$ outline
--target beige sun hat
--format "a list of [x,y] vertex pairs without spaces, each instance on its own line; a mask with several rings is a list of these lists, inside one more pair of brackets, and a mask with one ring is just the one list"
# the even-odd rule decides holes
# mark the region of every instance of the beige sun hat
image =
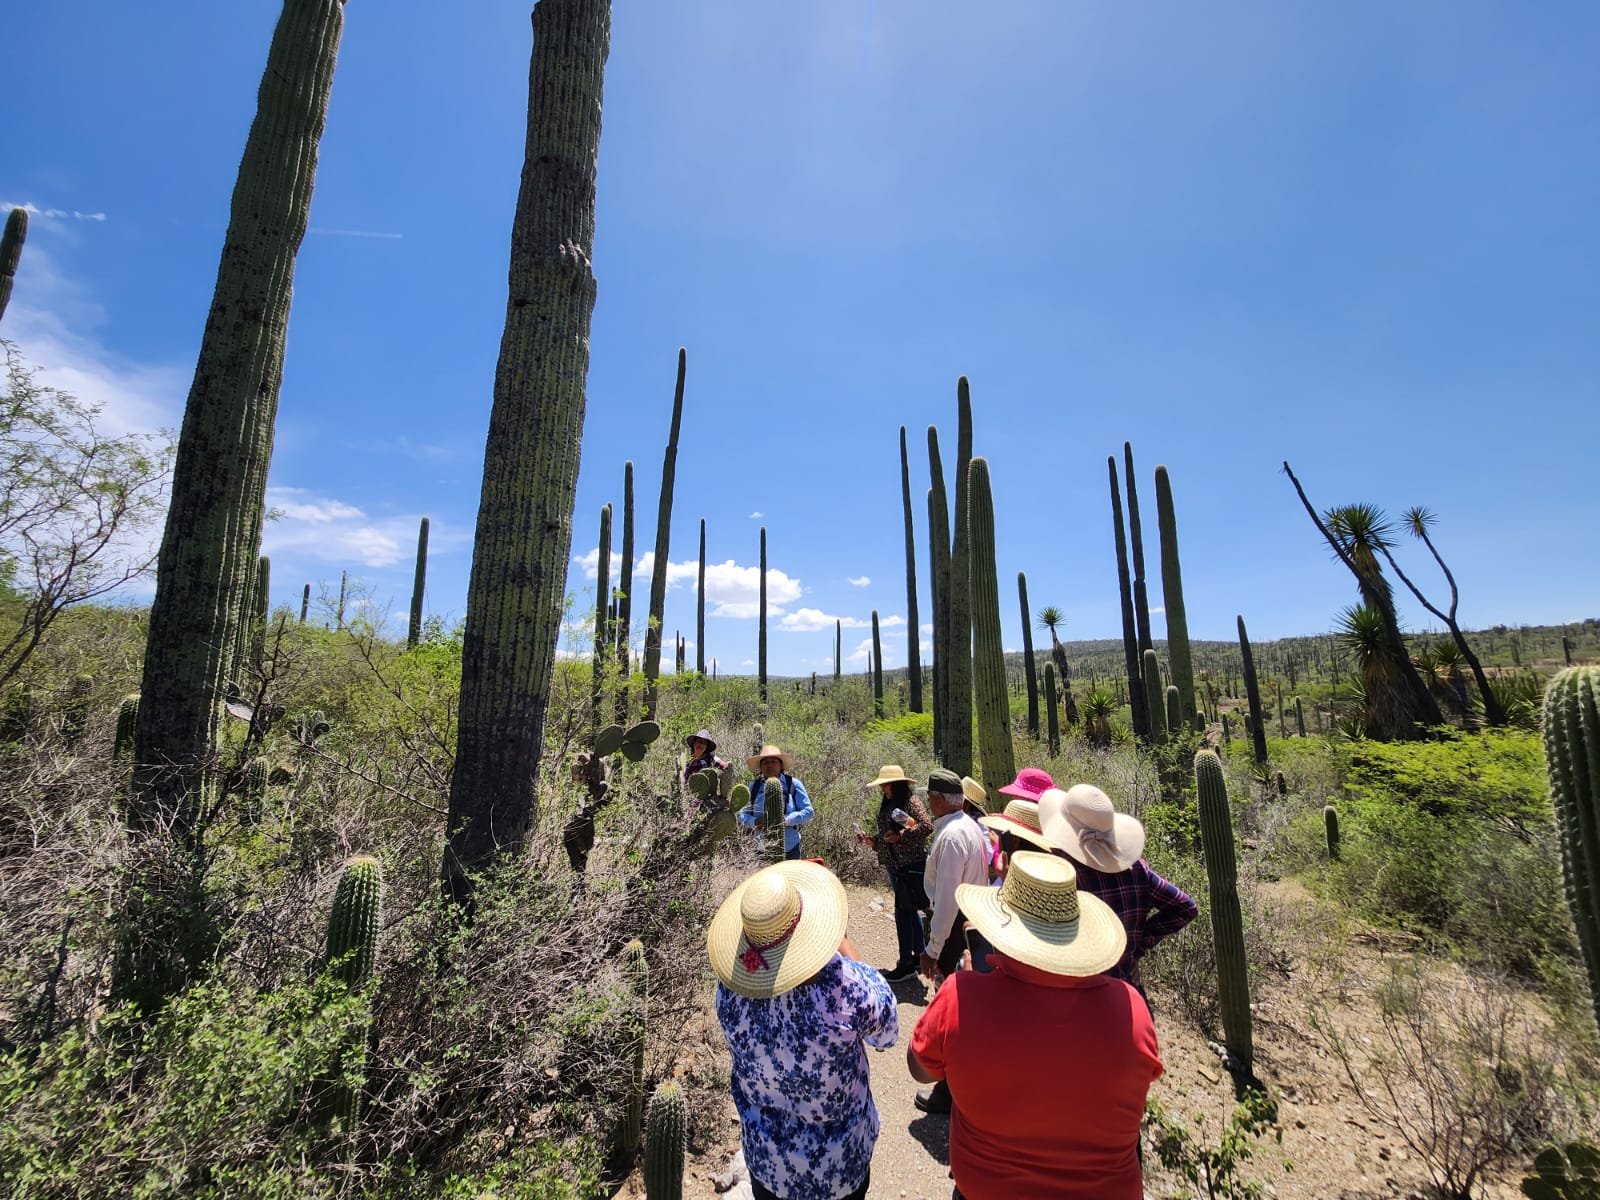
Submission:
[[1144,827],[1136,818],[1115,811],[1111,801],[1104,791],[1091,785],[1079,784],[1066,791],[1051,789],[1042,794],[1039,802],[1041,826],[1044,836],[1051,845],[1064,851],[1077,862],[1106,873],[1117,873],[1131,868],[1141,857],[1146,839]]
[[716,977],[733,991],[748,998],[767,998],[783,994],[808,980],[826,965],[838,950],[846,932],[848,904],[843,884],[827,868],[807,861],[786,861],[763,868],[746,879],[724,900],[710,923],[707,936],[707,954]]
[[961,913],[1005,956],[1056,975],[1083,977],[1103,973],[1121,960],[1126,946],[1126,932],[1118,916],[1098,897],[1078,890],[1074,865],[1058,856],[1021,850],[1013,856],[1001,887],[959,884],[955,895]]
[[777,758],[781,760],[783,772],[791,772],[793,767],[793,757],[773,744],[764,744],[758,753],[750,756],[745,760],[748,768],[751,772],[759,773],[761,760],[765,758]]
[[1019,799],[1010,799],[1002,813],[985,815],[977,819],[980,825],[1000,833],[1008,833],[1024,840],[1044,851],[1048,852],[1051,848],[1042,831],[1038,803]]
[[971,776],[963,776],[961,782],[964,799],[980,809],[987,811],[989,807],[989,799],[987,791],[982,784]]
[[888,764],[880,767],[878,776],[864,786],[871,788],[888,783],[903,782],[914,785],[916,781],[904,773],[902,766],[898,764]]

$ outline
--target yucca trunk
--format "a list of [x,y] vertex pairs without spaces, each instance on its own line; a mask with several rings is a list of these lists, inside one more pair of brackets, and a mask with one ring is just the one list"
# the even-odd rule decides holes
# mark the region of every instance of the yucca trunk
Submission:
[[535,791],[556,643],[560,632],[585,405],[590,323],[597,288],[591,269],[604,69],[609,47],[610,0],[540,0],[534,9],[526,153],[513,227],[506,322],[497,368],[466,613],[457,754],[451,787],[443,877],[447,892],[464,904],[472,892],[469,876],[520,845],[536,807]]

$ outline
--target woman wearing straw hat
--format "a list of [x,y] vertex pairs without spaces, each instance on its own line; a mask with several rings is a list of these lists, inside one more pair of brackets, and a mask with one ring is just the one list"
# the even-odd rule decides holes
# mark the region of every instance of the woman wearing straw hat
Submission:
[[775,745],[767,744],[746,759],[747,767],[756,776],[750,781],[751,801],[739,810],[738,819],[742,825],[759,830],[765,830],[765,806],[761,799],[765,779],[776,778],[780,780],[784,799],[784,859],[795,860],[800,858],[800,826],[812,820],[815,813],[804,784],[792,774],[794,758]]
[[1102,899],[1118,916],[1127,933],[1127,949],[1109,973],[1128,982],[1145,996],[1138,961],[1162,939],[1182,929],[1196,917],[1199,908],[1191,897],[1151,869],[1141,856],[1145,843],[1145,829],[1135,817],[1117,812],[1104,790],[1081,783],[1067,790],[1050,789],[1039,800],[1041,827],[1049,845],[1064,852],[1076,866],[1079,889]]
[[895,982],[915,977],[926,941],[921,915],[929,902],[923,887],[927,848],[934,826],[925,806],[914,796],[915,783],[897,763],[881,767],[877,777],[866,785],[878,788],[881,794],[875,835],[859,834],[861,843],[875,850],[890,879],[894,902],[898,957],[894,968],[883,971],[886,978]]
[[[1120,959],[1127,936],[1115,914],[1098,897],[1079,891],[1072,863],[1051,855],[1022,850],[1013,857],[1001,888],[964,885],[957,892],[962,911],[995,947],[993,973],[959,972],[942,986],[916,1026],[907,1055],[908,1069],[918,1081],[947,1080],[955,1102],[950,1125],[950,1168],[960,1200],[1140,1200],[1143,1192],[1137,1149],[1147,1090],[1163,1069],[1150,1013],[1128,984],[1103,973]],[[1026,1054],[1018,1054],[1018,1033],[1026,1030]]]
[[871,1095],[865,1045],[887,1050],[898,1037],[897,1001],[879,972],[859,962],[846,932],[847,900],[842,883],[824,867],[808,862],[781,862],[753,874],[724,901],[709,926],[706,949],[718,981],[714,1003],[732,1058],[731,1089],[741,1123],[742,1145],[756,1200],[859,1200],[865,1196],[880,1120]]

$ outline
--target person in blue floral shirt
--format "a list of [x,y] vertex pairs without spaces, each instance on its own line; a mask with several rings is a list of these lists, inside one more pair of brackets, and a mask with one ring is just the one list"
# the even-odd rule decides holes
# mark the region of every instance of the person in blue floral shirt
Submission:
[[887,1050],[899,1036],[895,996],[879,972],[859,962],[846,932],[848,906],[843,884],[825,867],[806,861],[785,861],[756,872],[722,902],[707,935],[708,956],[719,982],[714,1003],[732,1058],[731,1090],[742,1125],[742,1144],[756,1200],[861,1200],[866,1194],[880,1120],[870,1092],[866,1046]]

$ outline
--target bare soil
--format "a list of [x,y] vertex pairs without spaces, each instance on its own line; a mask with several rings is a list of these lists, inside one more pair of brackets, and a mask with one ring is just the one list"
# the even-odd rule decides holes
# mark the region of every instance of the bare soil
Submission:
[[[1266,1196],[1330,1200],[1428,1197],[1426,1168],[1393,1133],[1368,1116],[1309,1018],[1309,1002],[1318,998],[1332,1005],[1342,1024],[1358,1042],[1369,1044],[1380,1028],[1369,997],[1387,957],[1411,952],[1405,945],[1371,934],[1327,940],[1308,932],[1298,938],[1292,969],[1271,978],[1255,1004],[1256,1073],[1279,1098],[1280,1145],[1265,1137],[1244,1174],[1263,1183]],[[893,1050],[869,1053],[874,1096],[883,1126],[873,1162],[869,1200],[943,1200],[952,1193],[947,1171],[948,1119],[919,1112],[912,1104],[916,1086],[905,1070],[903,1048],[932,993],[925,981],[897,983],[901,1036]],[[685,1200],[711,1200],[739,1142],[739,1123],[727,1089],[728,1058],[709,1000],[705,1010],[691,1021],[672,1069],[691,1096],[690,1153],[684,1192]],[[1235,1104],[1231,1081],[1203,1036],[1184,1018],[1175,997],[1153,993],[1165,1073],[1151,1091],[1171,1115],[1195,1128],[1197,1114],[1204,1143],[1214,1145]],[[891,895],[886,890],[850,886],[850,934],[865,961],[888,965],[896,956]],[[1158,1166],[1146,1143],[1146,1193],[1155,1200],[1192,1196],[1188,1184]],[[1270,885],[1284,910],[1314,915],[1316,903],[1292,882]],[[1493,1200],[1510,1200],[1521,1195],[1515,1179],[1491,1179],[1483,1194]],[[636,1173],[618,1195],[643,1198],[643,1186]],[[1179,936],[1205,936],[1194,927]]]

